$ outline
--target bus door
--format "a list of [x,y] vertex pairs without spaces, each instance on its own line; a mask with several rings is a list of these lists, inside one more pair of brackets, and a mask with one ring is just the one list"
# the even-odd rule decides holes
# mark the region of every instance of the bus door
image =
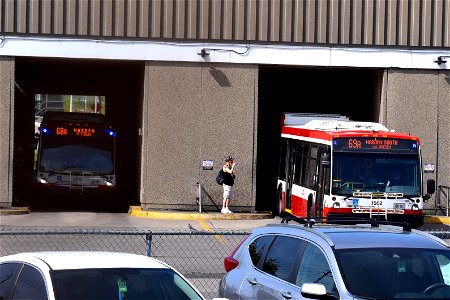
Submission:
[[329,181],[330,173],[331,157],[330,150],[321,146],[319,150],[316,179],[316,184],[315,191],[316,189],[315,214],[316,217],[323,217],[323,209],[324,195],[329,189]]
[[286,174],[287,174],[286,179],[286,207],[287,209],[291,209],[292,197],[292,188],[294,177],[295,166],[296,148],[296,143],[293,141],[288,141],[287,146],[287,155],[288,161],[287,159]]

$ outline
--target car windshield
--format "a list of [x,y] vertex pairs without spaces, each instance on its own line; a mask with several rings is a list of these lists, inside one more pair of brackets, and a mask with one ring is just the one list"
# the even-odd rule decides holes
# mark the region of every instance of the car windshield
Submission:
[[421,192],[421,183],[420,163],[418,154],[397,154],[375,153],[345,153],[335,152],[333,156],[332,173],[332,179],[333,183],[332,190],[332,194],[349,196],[356,192],[375,192],[402,193],[406,196],[420,196]]
[[119,269],[98,269],[64,270],[54,271],[53,275],[56,300],[103,300],[101,299],[116,300],[159,299],[178,299],[182,300],[199,299],[203,299],[184,279],[171,269],[147,269],[121,268]]
[[340,266],[345,284],[350,293],[361,299],[440,299],[449,299],[450,291],[450,250],[438,250],[402,248],[370,248],[366,249],[349,249],[337,250],[337,259]]

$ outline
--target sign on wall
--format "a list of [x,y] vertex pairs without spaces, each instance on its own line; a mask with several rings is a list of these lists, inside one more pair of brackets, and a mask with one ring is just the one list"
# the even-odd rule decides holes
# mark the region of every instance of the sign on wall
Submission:
[[213,161],[211,160],[203,160],[202,163],[202,169],[205,170],[213,170]]
[[435,165],[431,163],[425,163],[423,167],[424,173],[434,173],[435,169]]

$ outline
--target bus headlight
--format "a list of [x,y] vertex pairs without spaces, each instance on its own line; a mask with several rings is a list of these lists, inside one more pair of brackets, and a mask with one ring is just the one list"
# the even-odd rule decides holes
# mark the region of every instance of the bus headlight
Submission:
[[105,181],[105,184],[108,186],[112,186],[113,184],[111,182],[107,181]]
[[47,180],[43,178],[39,178],[38,181],[39,183],[44,184],[48,184]]
[[334,202],[333,205],[334,210],[335,209],[339,209],[340,207],[340,203],[338,202]]
[[416,211],[419,210],[419,206],[417,204],[413,204],[412,206],[412,210]]

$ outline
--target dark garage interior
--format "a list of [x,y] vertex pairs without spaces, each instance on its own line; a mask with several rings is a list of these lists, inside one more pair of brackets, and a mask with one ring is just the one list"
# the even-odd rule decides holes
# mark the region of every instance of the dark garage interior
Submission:
[[[106,211],[126,211],[130,206],[139,204],[140,143],[139,130],[141,126],[141,117],[143,93],[144,62],[119,61],[79,60],[28,58],[17,58],[15,73],[14,155],[13,178],[13,206],[30,206],[37,209],[39,205],[39,200],[34,198],[33,192],[34,160],[34,126],[35,94],[72,95],[100,95],[105,96],[106,102],[105,114],[117,131],[117,192],[113,199],[106,199],[105,203],[97,206],[96,199],[88,199],[82,202],[84,206],[76,209],[87,210],[92,209]],[[55,208],[62,210],[71,209],[76,199],[59,199]]]
[[[130,205],[139,205],[141,141],[139,135],[141,125],[144,71],[144,62],[26,58],[17,58],[15,73],[14,157],[13,176],[13,206],[37,206],[32,191],[34,171],[34,114],[35,94],[74,95],[103,95],[106,100],[106,115],[117,131],[117,176],[118,192],[116,196],[100,207],[96,206],[96,210],[109,211],[126,211]],[[359,121],[378,121],[379,113],[382,73],[379,69],[316,68],[269,66],[259,66],[258,113],[258,126],[256,211],[274,210],[279,156],[278,149],[280,138],[280,119],[283,112],[327,113],[344,115]],[[70,201],[61,201],[57,209],[64,210],[71,209]],[[96,199],[90,199],[86,207],[77,207],[82,210],[91,210],[89,203],[95,204]]]
[[276,200],[276,186],[279,156],[280,132],[281,128],[280,120],[283,112],[338,114],[346,116],[353,120],[378,122],[380,107],[380,99],[382,74],[381,70],[375,69],[320,68],[308,68],[269,66],[260,66],[259,71],[257,159],[256,211],[275,211]]

